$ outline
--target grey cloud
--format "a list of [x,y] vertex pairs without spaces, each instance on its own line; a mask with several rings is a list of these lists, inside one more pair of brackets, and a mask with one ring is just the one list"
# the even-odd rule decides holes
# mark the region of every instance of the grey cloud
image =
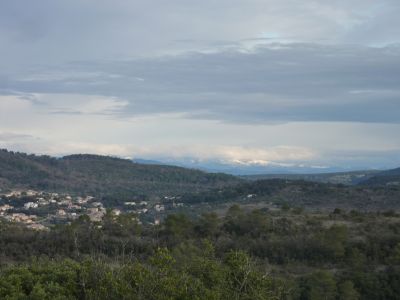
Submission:
[[319,163],[325,163],[331,165],[342,166],[346,166],[350,169],[362,169],[366,166],[371,169],[389,169],[400,164],[400,149],[383,151],[381,150],[370,151],[362,149],[358,149],[354,151],[333,151],[321,154],[325,159]]
[[[257,146],[300,145],[321,150],[339,145],[343,152],[321,154],[324,161],[345,165],[354,160],[361,166],[379,162],[387,164],[400,161],[397,138],[400,121],[400,17],[400,2],[396,0],[338,0],[332,1],[310,0],[209,0],[197,1],[175,0],[34,0],[0,1],[0,85],[1,127],[14,133],[0,133],[0,144],[16,149],[44,151],[51,144],[69,139],[73,141],[100,140],[105,144],[111,141],[122,144],[136,135],[127,132],[138,130],[136,137],[141,143],[151,145],[162,143],[173,145],[197,142],[207,144],[253,144]],[[17,132],[26,132],[43,138],[38,141]],[[367,129],[350,133],[348,129],[359,126]],[[153,114],[157,116],[134,120],[129,118]],[[126,131],[124,135],[114,134],[121,131],[121,125]],[[172,126],[164,118],[174,118]],[[313,123],[316,121],[330,121],[338,123]],[[261,124],[281,124],[276,126],[257,126]],[[190,127],[197,127],[192,137]],[[113,122],[121,119],[133,122]],[[114,148],[107,148],[107,152],[115,152]],[[47,126],[55,126],[50,133]],[[376,133],[370,130],[382,127]],[[157,135],[159,126],[163,134]],[[145,127],[140,120],[147,120]]]
[[[188,118],[211,119],[230,122],[259,123],[301,121],[335,121],[400,123],[400,90],[398,78],[400,78],[400,47],[392,46],[377,48],[354,46],[332,46],[313,44],[271,44],[250,52],[244,52],[240,49],[211,53],[198,53],[143,59],[104,62],[92,61],[68,64],[58,68],[28,75],[28,79],[8,78],[9,88],[27,93],[70,93],[116,97],[128,102],[123,112],[117,111],[117,115],[124,116],[160,113],[182,113]],[[52,77],[45,74],[59,74]]]
[[150,0],[135,0],[131,1],[117,0],[70,0],[66,1],[38,0],[34,1],[14,0],[0,2],[0,61],[5,69],[12,72],[43,64],[55,64],[75,60],[122,58],[170,53],[207,48],[224,47],[245,41],[261,39],[271,39],[310,42],[325,40],[334,43],[349,42],[367,45],[381,40],[384,34],[384,42],[399,42],[398,29],[400,25],[398,16],[399,6],[397,0],[378,1],[372,0],[349,0],[331,1],[309,0],[305,1],[289,0],[205,0],[196,2],[179,0],[162,1]]
[[0,132],[0,142],[12,142],[30,140],[37,139],[37,138],[31,135],[26,134],[22,134],[10,132]]

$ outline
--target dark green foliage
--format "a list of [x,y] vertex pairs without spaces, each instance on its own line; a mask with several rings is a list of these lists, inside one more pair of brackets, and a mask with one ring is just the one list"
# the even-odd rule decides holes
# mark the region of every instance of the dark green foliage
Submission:
[[209,253],[196,255],[186,264],[177,264],[176,260],[167,249],[159,248],[155,254],[143,262],[128,261],[123,264],[116,263],[112,264],[97,260],[88,260],[79,263],[68,260],[63,260],[55,262],[43,261],[17,267],[7,268],[0,273],[0,299],[7,299],[116,299],[152,299],[156,300],[177,299],[216,299],[279,299],[281,294],[278,281],[274,284],[270,277],[258,272],[247,255],[242,252],[230,252],[224,262],[219,260]]
[[0,150],[0,188],[22,187],[48,191],[69,192],[79,194],[89,194],[99,197],[104,197],[109,200],[110,204],[118,204],[125,199],[129,199],[135,196],[157,195],[170,193],[177,194],[187,191],[200,191],[234,184],[239,182],[240,180],[232,176],[221,174],[211,174],[200,171],[171,166],[157,165],[146,165],[134,163],[130,160],[94,155],[75,155],[64,157],[59,159],[46,156],[37,156]]
[[337,292],[336,289],[336,282],[334,277],[331,273],[324,271],[320,271],[312,274],[306,277],[303,284],[302,283],[303,289],[301,299],[317,300],[324,299],[328,300],[332,300],[336,299]]
[[[138,164],[129,160],[95,155],[73,155],[57,159],[53,157],[29,155],[0,150],[0,189],[15,188],[29,188],[48,191],[65,192],[75,194],[89,194],[98,198],[108,207],[120,206],[124,201],[154,199],[169,195],[183,195],[180,201],[188,205],[198,205],[203,203],[218,205],[230,202],[256,202],[273,203],[287,209],[293,208],[334,209],[355,209],[369,211],[399,209],[400,185],[368,186],[370,185],[350,186],[296,180],[275,179],[247,182],[236,177],[223,174],[211,174],[200,171],[171,166]],[[247,198],[248,195],[255,195],[255,197]]]
[[360,296],[357,290],[356,290],[352,281],[347,280],[345,281],[344,281],[338,285],[338,298],[341,300],[356,300],[360,299]]
[[370,178],[366,180],[361,182],[362,185],[387,185],[400,186],[400,168],[396,168],[396,169],[389,170],[380,172],[376,174]]
[[67,260],[57,263],[53,263],[47,262],[43,263],[39,262],[34,262],[27,266],[22,266],[5,269],[0,276],[0,299],[7,299],[75,299],[80,295],[79,276],[79,271],[80,265],[76,262]]
[[336,172],[332,173],[323,173],[301,174],[267,174],[257,175],[239,176],[248,180],[278,179],[293,180],[300,180],[316,182],[337,184],[354,185],[367,180],[382,171],[374,170],[367,170],[363,171]]
[[329,299],[397,299],[400,292],[400,217],[374,213],[347,212],[343,211],[339,214],[304,213],[294,214],[290,211],[271,212],[262,210],[245,211],[237,205],[231,207],[223,218],[211,212],[193,219],[181,214],[168,216],[160,226],[140,225],[134,214],[124,214],[117,216],[108,213],[100,226],[83,217],[69,225],[56,226],[49,231],[39,232],[28,230],[16,224],[0,222],[0,299],[7,299],[5,295],[23,295],[12,299],[77,299],[192,299],[279,299]]
[[[399,209],[400,186],[380,186],[374,187],[362,186],[349,186],[294,180],[292,181],[280,179],[270,179],[240,183],[232,187],[198,193],[190,193],[185,195],[181,201],[191,204],[207,203],[218,204],[229,202],[236,203],[262,202],[273,203],[284,209],[289,209],[292,207],[303,207],[315,209],[321,209],[333,211],[336,207],[336,213],[340,212],[340,210],[355,209],[366,211],[371,211],[395,209]],[[255,195],[255,198],[247,198],[248,195]]]

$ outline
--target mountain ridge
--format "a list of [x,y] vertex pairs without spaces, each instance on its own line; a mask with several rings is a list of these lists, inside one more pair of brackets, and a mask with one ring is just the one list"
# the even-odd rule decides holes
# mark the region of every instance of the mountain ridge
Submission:
[[146,165],[132,162],[131,160],[114,157],[88,154],[78,154],[57,158],[45,155],[41,156],[10,151],[3,149],[0,153],[0,188],[4,189],[11,188],[28,188],[79,193],[88,193],[101,195],[108,194],[138,194],[153,195],[163,193],[177,193],[188,190],[198,191],[230,185],[239,182],[238,178],[224,174],[212,174],[196,170],[173,166],[157,165]]
[[366,185],[399,185],[400,187],[400,167],[398,168],[383,171],[376,174],[370,178],[362,182],[361,183],[361,184]]

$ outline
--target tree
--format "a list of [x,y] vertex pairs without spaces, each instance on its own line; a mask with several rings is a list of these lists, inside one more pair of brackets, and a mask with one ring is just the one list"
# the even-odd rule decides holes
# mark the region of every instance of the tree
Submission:
[[336,282],[332,274],[326,271],[319,271],[310,275],[306,280],[304,290],[302,295],[302,299],[317,300],[334,300],[336,297]]
[[341,300],[356,300],[360,299],[360,296],[358,292],[354,287],[353,281],[347,280],[338,285],[338,299]]
[[195,227],[195,231],[197,232],[200,237],[211,237],[216,235],[218,231],[219,222],[218,215],[214,213],[205,213],[207,214],[202,214]]

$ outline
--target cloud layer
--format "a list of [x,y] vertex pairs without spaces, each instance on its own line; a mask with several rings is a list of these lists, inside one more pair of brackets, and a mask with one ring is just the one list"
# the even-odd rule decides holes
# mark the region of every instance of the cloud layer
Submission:
[[400,85],[400,22],[398,16],[400,5],[397,0],[298,1],[292,0],[230,0],[191,2],[179,0],[163,1],[79,0],[61,1],[40,0],[33,2],[16,0],[0,2],[0,146],[32,152],[42,152],[59,155],[74,152],[87,152],[156,158],[161,156],[211,158],[248,163],[292,163],[327,164],[347,166],[351,160],[354,167],[383,167],[400,164]]
[[[72,113],[68,106],[78,105],[87,107],[76,111],[82,113],[104,110],[102,106],[110,106],[108,112],[126,116],[165,113],[181,113],[188,118],[211,119],[230,122],[265,123],[300,121],[326,121],[396,123],[400,123],[400,87],[397,82],[400,77],[400,47],[391,46],[380,48],[345,46],[323,46],[315,44],[271,44],[267,46],[259,47],[249,52],[242,52],[240,48],[216,53],[196,53],[158,58],[119,61],[77,63],[42,72],[38,71],[8,79],[6,87],[3,82],[2,88],[22,92],[39,105],[58,107],[59,112]],[[100,97],[111,97],[93,103],[94,94]]]

